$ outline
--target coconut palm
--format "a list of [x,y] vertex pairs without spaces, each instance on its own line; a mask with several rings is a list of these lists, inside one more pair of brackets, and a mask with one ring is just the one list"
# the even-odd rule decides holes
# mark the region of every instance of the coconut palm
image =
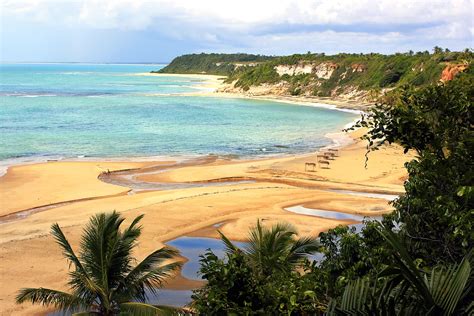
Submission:
[[240,249],[229,240],[220,230],[219,233],[226,247],[226,251],[230,253],[237,251],[242,251],[249,260],[252,265],[257,272],[266,276],[270,275],[275,271],[290,271],[306,257],[318,251],[320,245],[316,238],[310,237],[304,237],[296,238],[297,234],[296,230],[292,225],[285,223],[278,223],[269,228],[262,226],[258,219],[256,226],[252,228],[249,233],[248,244],[244,249]]
[[147,291],[154,294],[164,281],[181,263],[168,261],[178,255],[177,251],[164,247],[153,252],[137,265],[132,255],[132,250],[137,244],[137,240],[141,233],[141,227],[139,223],[143,216],[139,216],[125,229],[120,232],[120,227],[124,220],[117,212],[94,215],[84,230],[80,245],[80,251],[77,256],[58,224],[52,225],[52,234],[73,268],[69,273],[69,281],[70,293],[44,288],[22,288],[16,298],[17,304],[29,301],[34,304],[41,304],[51,306],[61,310],[78,311],[87,311],[86,314],[103,315],[107,316],[128,313],[134,315],[155,315],[159,312],[159,308],[144,303],[147,297]]
[[329,315],[382,315],[386,316],[399,315],[459,315],[463,314],[470,315],[474,312],[474,303],[472,302],[473,278],[470,262],[472,255],[472,250],[459,264],[448,267],[440,266],[435,267],[428,271],[420,270],[399,238],[390,229],[379,224],[377,230],[393,251],[394,263],[389,266],[375,279],[366,277],[352,281],[346,287],[339,306],[333,301],[331,305]]

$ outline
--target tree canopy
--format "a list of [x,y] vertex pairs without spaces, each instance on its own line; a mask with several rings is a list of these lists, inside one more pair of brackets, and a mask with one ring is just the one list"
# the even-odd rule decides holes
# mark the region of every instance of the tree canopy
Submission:
[[69,276],[70,293],[44,288],[25,288],[20,290],[16,299],[18,303],[29,301],[35,304],[41,304],[54,307],[61,310],[80,311],[98,315],[157,315],[161,309],[154,306],[146,304],[147,292],[156,293],[157,289],[162,286],[165,279],[180,266],[180,262],[165,262],[177,256],[178,252],[165,246],[153,252],[136,265],[132,253],[133,248],[137,246],[137,240],[141,233],[141,227],[139,223],[143,216],[137,216],[125,230],[119,231],[124,219],[119,213],[114,212],[107,214],[103,213],[93,216],[88,225],[84,228],[78,256],[75,252],[58,224],[52,225],[52,234],[58,244],[62,248],[64,256],[72,266]]

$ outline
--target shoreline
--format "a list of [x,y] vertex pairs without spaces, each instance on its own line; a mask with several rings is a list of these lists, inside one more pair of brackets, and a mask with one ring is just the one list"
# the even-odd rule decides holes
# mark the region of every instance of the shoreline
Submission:
[[[305,106],[321,108],[357,114],[361,114],[365,112],[352,106],[350,102],[345,102],[332,100],[325,100],[318,98],[299,97],[272,95],[253,96],[243,93],[239,93],[219,92],[218,90],[226,85],[222,81],[226,76],[203,74],[183,74],[161,73],[135,73],[132,75],[141,76],[174,77],[193,78],[202,80],[202,82],[196,85],[196,89],[204,91],[170,94],[174,96],[198,96],[224,98],[248,99],[290,104],[298,106]],[[220,157],[225,157],[226,155],[210,153],[206,154],[193,154],[185,153],[174,155],[155,155],[130,157],[122,156],[100,157],[84,157],[81,155],[73,157],[55,156],[23,157],[0,160],[0,178],[6,175],[10,167],[35,164],[58,161],[71,162],[77,161],[80,162],[140,162],[170,160],[183,160],[196,158],[211,155],[216,155]],[[238,159],[252,159],[256,160],[283,157],[290,155],[301,155],[313,153],[326,147],[331,148],[337,145],[338,141],[333,138],[340,139],[338,134],[343,135],[342,131],[335,131],[322,136],[330,139],[334,143],[318,148],[309,149],[304,152],[290,152],[264,155],[242,156],[237,156]],[[344,129],[354,125],[358,118],[342,127]]]
[[[265,156],[234,157],[230,159],[227,159],[225,155],[218,155],[212,154],[202,155],[164,156],[124,157],[107,158],[95,157],[86,158],[88,157],[69,158],[41,161],[34,161],[27,163],[20,163],[7,166],[3,174],[0,168],[0,179],[8,174],[8,168],[15,167],[32,166],[58,162],[67,163],[85,163],[100,164],[117,163],[122,164],[131,163],[144,164],[148,163],[154,166],[171,162],[178,164],[190,161],[197,161],[208,158],[214,157],[219,160],[226,160],[230,163],[237,163],[241,161],[261,163],[267,161],[277,159],[293,158],[297,157],[301,158],[320,153],[328,149],[342,149],[355,142],[347,133],[341,132],[327,133],[324,137],[331,139],[332,143],[310,151],[301,153],[283,153]],[[109,197],[110,195],[98,196],[76,199],[40,205],[30,208],[18,210],[14,212],[5,214],[0,214],[0,225],[6,222],[15,221],[15,218],[21,218],[36,213],[38,209],[47,209],[78,202]],[[119,195],[127,193],[127,191],[123,191],[116,194]],[[346,124],[346,126],[354,125],[354,122]],[[119,169],[119,172],[127,170]],[[130,189],[128,192],[134,191]]]
[[314,97],[278,95],[273,94],[257,95],[249,95],[245,93],[226,92],[214,91],[213,92],[203,93],[192,93],[187,95],[198,96],[218,97],[227,98],[235,98],[266,101],[283,103],[301,106],[305,106],[323,108],[357,114],[365,113],[369,105],[360,105],[355,101],[347,101],[330,99],[326,99]]
[[[194,162],[162,156],[157,160],[150,157],[145,161],[133,156],[134,161],[124,161],[124,157],[99,160],[89,157],[12,166],[0,180],[0,188],[3,214],[8,215],[18,211],[57,203],[54,207],[30,214],[23,218],[2,223],[0,233],[0,274],[8,287],[0,288],[0,309],[7,314],[24,315],[45,315],[45,308],[28,304],[16,305],[13,298],[20,287],[45,287],[66,290],[67,264],[49,232],[51,224],[56,222],[62,227],[72,246],[77,249],[83,227],[93,214],[115,210],[123,215],[127,222],[144,213],[143,224],[144,229],[135,255],[138,260],[175,238],[203,234],[213,235],[212,226],[220,223],[219,229],[233,240],[245,240],[249,228],[259,219],[267,225],[283,221],[293,224],[301,235],[315,235],[341,224],[340,220],[321,218],[289,212],[285,208],[297,205],[310,208],[357,214],[377,215],[390,212],[391,208],[385,199],[353,195],[349,192],[401,194],[406,173],[403,163],[412,157],[403,154],[401,148],[389,145],[371,154],[368,169],[364,167],[366,144],[358,138],[364,131],[359,129],[350,133],[330,133],[324,136],[332,138],[329,147],[338,148],[337,156],[331,160],[327,169],[319,164],[314,170],[306,170],[306,162],[318,163],[319,148],[303,153],[291,153],[275,156],[233,159],[229,157],[197,155]],[[109,171],[126,179],[159,185],[168,184],[170,189],[143,191],[130,194],[130,188],[101,181],[101,174]],[[178,278],[170,281],[170,288],[182,288],[188,281]],[[172,187],[181,183],[195,183],[200,185],[184,188]],[[220,187],[211,184],[219,181],[228,183]],[[238,182],[239,179],[250,179],[250,182]]]
[[[68,269],[59,249],[49,234],[50,225],[56,221],[64,230],[74,248],[78,246],[82,229],[92,214],[116,210],[125,216],[128,221],[140,214],[145,214],[143,222],[144,230],[136,256],[138,260],[167,241],[183,236],[192,235],[217,223],[225,223],[219,227],[232,240],[242,240],[246,238],[248,227],[254,225],[258,217],[268,225],[280,221],[291,222],[303,235],[314,235],[340,224],[339,220],[324,219],[287,212],[283,208],[295,205],[358,214],[362,211],[373,215],[388,212],[390,208],[385,200],[332,192],[333,189],[398,194],[402,191],[402,178],[405,173],[400,149],[393,147],[375,152],[370,158],[369,169],[364,169],[365,145],[356,138],[363,131],[356,131],[351,134],[353,142],[340,148],[338,157],[332,162],[330,170],[317,168],[315,172],[305,171],[305,162],[316,160],[317,152],[256,160],[241,160],[213,159],[203,164],[192,164],[167,170],[163,172],[154,172],[139,176],[139,180],[154,183],[167,183],[196,182],[204,185],[190,188],[139,192],[133,195],[115,193],[128,192],[126,188],[102,182],[98,177],[102,171],[96,167],[97,162],[51,162],[33,165],[16,166],[8,176],[0,178],[0,187],[3,183],[3,199],[11,201],[11,205],[17,207],[17,200],[34,206],[38,204],[37,196],[47,200],[49,195],[60,202],[77,193],[84,198],[88,187],[92,196],[102,195],[101,197],[78,201],[32,214],[22,219],[3,223],[0,233],[0,254],[3,258],[0,271],[9,287],[0,290],[0,295],[5,298],[0,303],[0,309],[15,315],[37,315],[45,312],[42,307],[27,305],[15,305],[13,299],[18,288],[44,286],[66,290],[65,279]],[[114,170],[136,168],[137,172],[155,166],[157,162],[150,161],[141,163],[111,162],[99,162],[103,169],[115,164]],[[216,187],[205,184],[218,180],[226,181],[231,177],[248,177],[257,181],[250,183],[235,183]],[[181,280],[171,281],[170,287],[181,287]],[[15,198],[14,193],[24,198]]]
[[194,78],[203,80],[201,86],[210,91],[206,91],[185,93],[176,93],[171,95],[176,96],[203,96],[227,98],[236,98],[258,100],[271,101],[304,106],[309,106],[344,111],[352,113],[361,114],[374,104],[367,102],[363,102],[356,100],[341,99],[326,97],[301,96],[281,95],[264,93],[260,94],[253,94],[245,92],[228,92],[226,91],[221,91],[229,85],[222,81],[227,78],[226,76],[205,74],[185,74],[163,73],[139,73],[135,75],[166,77],[183,77]]
[[[59,162],[78,162],[101,163],[144,163],[148,162],[152,163],[169,161],[182,162],[189,160],[198,159],[206,157],[216,157],[220,159],[229,159],[232,161],[247,160],[258,161],[271,159],[310,155],[329,148],[342,148],[348,145],[353,141],[351,137],[342,131],[326,133],[323,137],[330,139],[331,143],[324,146],[313,148],[308,148],[303,152],[285,152],[279,153],[242,156],[234,154],[216,154],[212,153],[204,154],[189,154],[165,155],[135,156],[129,157],[125,156],[119,157],[92,157],[88,156],[66,157],[33,157],[13,159],[0,160],[0,179],[5,176],[10,168],[18,166],[23,166]],[[357,119],[341,127],[344,129],[348,128],[355,124]]]

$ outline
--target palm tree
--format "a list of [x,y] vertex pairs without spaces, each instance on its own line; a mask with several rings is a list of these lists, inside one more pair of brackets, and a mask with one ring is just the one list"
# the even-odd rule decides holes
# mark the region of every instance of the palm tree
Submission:
[[223,233],[219,231],[220,236],[226,247],[226,252],[231,253],[237,251],[242,251],[249,260],[254,269],[262,275],[268,276],[277,271],[283,272],[290,271],[309,255],[313,254],[318,251],[320,245],[316,238],[310,237],[306,237],[296,238],[297,232],[295,228],[289,224],[285,223],[279,223],[269,228],[262,226],[258,219],[256,226],[252,228],[249,233],[248,244],[244,249],[240,249],[229,240]]
[[474,302],[472,302],[473,278],[470,262],[472,255],[472,249],[459,264],[448,267],[438,266],[433,268],[429,271],[420,270],[417,266],[400,239],[388,228],[379,224],[377,230],[393,251],[394,263],[383,270],[377,279],[363,278],[350,282],[346,287],[339,306],[333,300],[329,309],[329,315],[382,315],[386,316],[399,315],[458,315],[462,314],[471,315],[474,311]]
[[131,254],[141,233],[141,226],[138,225],[143,216],[139,216],[133,220],[129,227],[121,232],[119,228],[125,219],[114,211],[113,213],[94,215],[83,231],[78,257],[57,223],[52,226],[52,234],[62,249],[64,255],[74,267],[69,273],[69,280],[68,284],[71,289],[70,293],[44,288],[22,288],[16,298],[17,304],[29,301],[34,304],[50,305],[62,310],[79,311],[84,310],[89,311],[84,315],[116,315],[120,313],[129,313],[135,315],[156,315],[160,309],[144,303],[147,297],[147,291],[154,294],[163,283],[164,279],[180,266],[179,262],[165,263],[165,261],[173,258],[178,255],[178,251],[165,247],[157,250],[148,255],[144,260],[135,265],[136,261]]

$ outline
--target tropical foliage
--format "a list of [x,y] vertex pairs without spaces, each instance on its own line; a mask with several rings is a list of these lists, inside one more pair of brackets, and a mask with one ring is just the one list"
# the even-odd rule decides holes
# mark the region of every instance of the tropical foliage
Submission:
[[27,288],[21,289],[17,297],[18,304],[28,301],[34,304],[42,304],[62,310],[87,312],[82,314],[105,315],[157,315],[159,308],[144,303],[147,298],[147,292],[154,294],[168,276],[181,265],[177,262],[168,262],[179,254],[175,250],[165,247],[154,251],[139,263],[134,266],[135,260],[132,256],[132,250],[137,244],[137,240],[141,233],[141,227],[139,223],[143,216],[137,216],[126,229],[120,231],[120,227],[124,220],[118,213],[114,212],[109,214],[100,214],[93,216],[84,230],[80,245],[80,251],[77,256],[72,247],[58,224],[52,225],[52,234],[62,250],[64,255],[72,265],[72,269],[69,273],[69,281],[70,293],[44,288]]
[[277,312],[290,314],[306,310],[311,311],[318,309],[319,304],[313,291],[314,275],[305,273],[311,269],[307,256],[316,252],[320,245],[314,238],[308,237],[296,238],[296,230],[288,224],[276,224],[270,228],[262,226],[258,221],[256,226],[250,230],[247,246],[243,249],[234,245],[225,235],[221,234],[222,240],[226,247],[226,259],[218,258],[211,250],[202,256],[200,272],[207,283],[203,288],[194,292],[194,307],[200,314],[209,315],[218,315],[230,313],[243,314],[272,314]]
[[[259,222],[250,230],[247,246],[240,248],[221,233],[226,250],[224,258],[220,258],[210,250],[201,257],[201,273],[207,284],[193,293],[193,309],[202,315],[319,315],[461,315],[474,313],[474,279],[472,271],[474,235],[474,176],[473,167],[474,139],[473,122],[474,81],[473,70],[469,69],[451,81],[423,86],[404,85],[383,97],[355,126],[367,128],[368,156],[370,165],[370,151],[379,149],[382,144],[396,143],[417,156],[406,164],[408,178],[404,185],[406,193],[393,202],[394,212],[383,217],[382,223],[367,221],[359,233],[353,228],[341,226],[320,234],[319,241],[312,237],[299,237],[292,226],[281,223],[268,228]],[[124,219],[115,213],[94,216],[84,231],[79,256],[75,253],[58,225],[53,225],[52,233],[73,267],[69,283],[71,293],[47,289],[22,289],[17,298],[18,303],[29,301],[74,311],[85,310],[101,315],[130,314],[156,314],[159,308],[145,304],[147,290],[153,293],[179,264],[167,262],[178,253],[165,247],[154,252],[136,266],[131,253],[140,234],[139,216],[124,231],[118,230]],[[454,54],[436,48],[435,54],[424,53],[384,56],[378,54],[325,56],[309,54],[268,61],[262,66],[254,67],[245,78],[262,77],[257,71],[264,71],[272,79],[274,68],[267,66],[274,62],[298,63],[301,57],[353,61],[365,58],[367,63],[380,61],[374,83],[392,86],[412,82],[406,68],[413,67],[412,57],[419,57],[425,67],[471,55],[470,51]],[[321,255],[317,263],[307,258],[317,252]],[[389,74],[385,66],[389,60],[393,73]],[[310,80],[303,75],[298,80]]]
[[430,86],[418,91],[408,87],[387,97],[390,100],[377,105],[369,115],[363,117],[357,126],[368,127],[369,131],[365,137],[369,142],[369,150],[375,150],[383,143],[398,143],[407,151],[411,150],[416,152],[418,158],[406,164],[410,179],[405,184],[405,194],[394,203],[395,211],[389,220],[395,220],[401,224],[400,234],[404,239],[410,252],[415,254],[430,264],[447,262],[456,263],[467,253],[474,242],[474,199],[473,188],[474,118],[472,106],[474,98],[474,76],[465,74],[445,84]]
[[[228,76],[227,83],[236,82],[235,86],[247,90],[251,87],[266,83],[271,84],[280,82],[288,84],[288,94],[297,95],[304,93],[308,95],[321,96],[332,96],[356,89],[367,92],[371,95],[378,96],[382,90],[388,90],[408,84],[417,87],[424,86],[435,83],[440,79],[443,70],[448,64],[471,65],[474,55],[469,49],[461,52],[453,52],[436,47],[431,55],[428,51],[414,53],[410,52],[385,55],[372,53],[368,54],[346,54],[328,55],[315,53],[297,54],[287,56],[275,57],[241,54],[198,54],[184,55],[176,58],[167,66],[159,71],[165,73],[201,73],[223,75]],[[309,65],[313,67],[323,64],[329,65],[333,70],[329,78],[320,78],[315,72],[309,73],[299,73],[292,75],[285,74],[281,76],[276,72],[275,67],[280,66]]]
[[269,60],[273,57],[268,56],[248,54],[218,54],[214,53],[208,54],[203,53],[199,54],[190,54],[177,57],[167,66],[156,72],[165,73],[188,73],[195,74],[202,73],[227,76],[235,72],[239,72],[246,68],[246,65],[251,65]]
[[437,266],[427,269],[420,269],[396,234],[392,230],[377,224],[377,231],[383,238],[392,253],[393,264],[385,266],[376,277],[367,276],[352,281],[347,285],[339,302],[333,301],[329,309],[329,315],[448,315],[459,315],[474,312],[474,304],[472,304],[473,276],[470,262],[472,255],[472,251],[458,264],[449,267]]
[[[472,313],[474,300],[472,264],[474,212],[473,193],[473,123],[472,110],[474,81],[470,71],[449,82],[416,89],[408,86],[389,94],[355,126],[368,128],[368,151],[377,150],[382,143],[399,143],[405,150],[416,152],[416,158],[406,164],[409,176],[405,184],[406,193],[393,203],[395,211],[383,219],[383,227],[375,222],[367,222],[359,234],[355,229],[341,226],[320,235],[322,259],[316,264],[306,264],[295,273],[281,274],[273,252],[236,249],[228,254],[227,260],[221,260],[209,253],[202,259],[202,271],[209,284],[195,295],[197,309],[205,314],[228,308],[238,314],[266,313],[296,315],[325,313],[347,315],[460,315]],[[251,249],[268,249],[265,244],[253,242]],[[280,294],[283,286],[293,299],[287,300]],[[254,229],[254,240],[259,240],[258,229]],[[226,293],[237,293],[239,301]],[[293,309],[288,308],[287,301],[298,307]],[[226,240],[229,249],[235,248]],[[274,300],[268,300],[269,292]],[[261,271],[256,276],[252,271]],[[262,261],[259,253],[266,258]]]
[[245,249],[240,249],[231,242],[225,235],[220,232],[221,238],[225,245],[228,253],[243,252],[253,268],[255,272],[263,276],[270,276],[276,272],[287,272],[292,270],[308,256],[316,252],[319,248],[319,244],[314,237],[304,237],[296,238],[297,232],[295,228],[286,223],[278,223],[269,228],[262,225],[258,220],[256,226],[249,230],[248,244]]

